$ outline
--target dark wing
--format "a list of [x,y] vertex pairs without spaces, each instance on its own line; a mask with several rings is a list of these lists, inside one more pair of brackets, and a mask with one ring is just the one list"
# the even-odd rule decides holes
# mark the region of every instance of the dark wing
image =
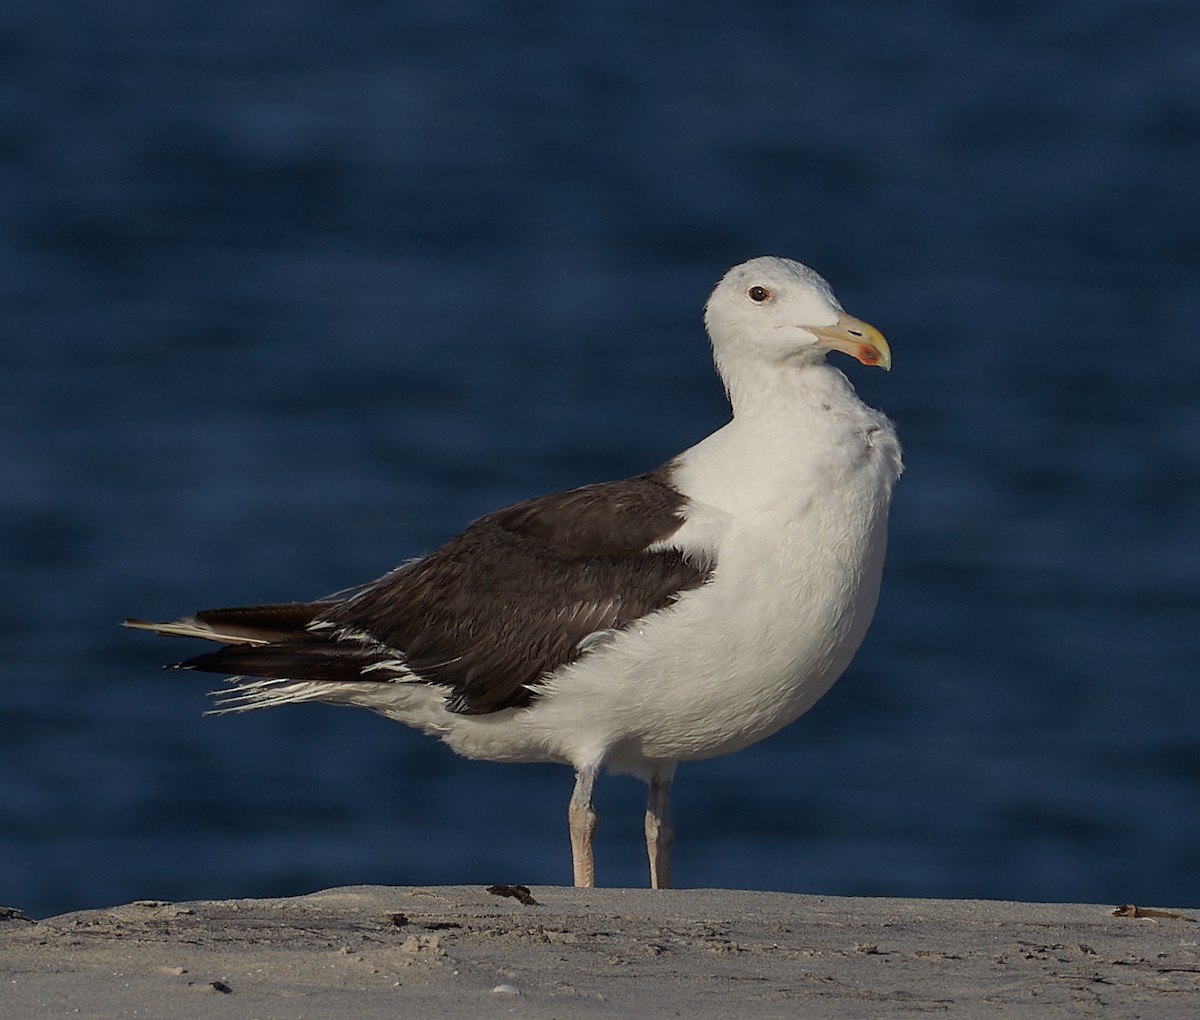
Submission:
[[453,692],[448,708],[466,714],[482,714],[529,704],[535,696],[528,686],[581,654],[580,642],[597,631],[618,630],[673,601],[682,592],[705,583],[714,567],[711,557],[686,555],[677,549],[646,550],[673,535],[681,525],[685,498],[670,486],[665,470],[622,481],[592,485],[527,501],[486,516],[424,558],[396,570],[344,600],[324,604],[303,631],[268,644],[238,644],[186,661],[184,667],[272,678],[359,681],[403,677],[446,686]]

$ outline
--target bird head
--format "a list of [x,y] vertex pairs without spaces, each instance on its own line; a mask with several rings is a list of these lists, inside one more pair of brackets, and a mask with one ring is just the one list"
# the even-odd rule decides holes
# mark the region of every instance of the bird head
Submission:
[[789,259],[767,256],[749,260],[730,269],[717,285],[706,303],[704,318],[719,368],[748,360],[779,364],[809,364],[822,361],[830,350],[844,352],[864,364],[890,369],[891,353],[885,338],[876,328],[844,312],[827,282],[811,268]]

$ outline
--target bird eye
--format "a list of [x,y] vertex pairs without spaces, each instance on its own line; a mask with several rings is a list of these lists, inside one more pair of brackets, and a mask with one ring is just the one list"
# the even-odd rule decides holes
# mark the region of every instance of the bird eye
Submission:
[[747,293],[751,300],[761,303],[770,299],[771,295],[769,290],[761,286],[756,285],[750,288]]

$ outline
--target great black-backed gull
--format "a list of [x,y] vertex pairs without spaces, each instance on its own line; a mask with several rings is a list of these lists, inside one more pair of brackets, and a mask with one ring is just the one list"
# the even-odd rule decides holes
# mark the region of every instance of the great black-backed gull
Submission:
[[824,278],[791,259],[760,257],[731,268],[710,294],[704,317],[716,365],[732,406],[732,420],[703,441],[646,474],[531,499],[483,517],[433,552],[349,593],[316,601],[208,610],[168,623],[127,620],[127,626],[218,642],[224,647],[179,663],[186,668],[234,675],[219,708],[233,712],[314,700],[365,707],[439,738],[462,756],[495,761],[553,761],[571,765],[577,776],[568,811],[575,885],[593,886],[594,783],[600,769],[639,776],[650,784],[645,829],[652,887],[670,886],[668,795],[677,764],[736,751],[770,735],[805,712],[845,670],[868,628],[879,592],[891,490],[902,469],[900,445],[889,419],[860,400],[844,375],[824,361],[830,349],[887,370],[891,352],[879,330],[844,313]]

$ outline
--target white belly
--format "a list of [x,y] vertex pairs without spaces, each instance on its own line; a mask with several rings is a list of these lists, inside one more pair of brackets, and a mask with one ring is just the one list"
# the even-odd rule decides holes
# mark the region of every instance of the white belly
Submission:
[[812,559],[787,544],[763,551],[753,535],[742,535],[726,544],[716,573],[708,586],[686,593],[675,606],[646,619],[640,628],[564,670],[529,720],[548,744],[558,744],[560,757],[574,762],[603,760],[611,770],[641,772],[645,762],[694,760],[735,751],[774,733],[812,706],[844,671],[864,636],[876,603],[883,551],[881,527],[877,535],[864,537],[856,564],[825,562],[816,570]]

